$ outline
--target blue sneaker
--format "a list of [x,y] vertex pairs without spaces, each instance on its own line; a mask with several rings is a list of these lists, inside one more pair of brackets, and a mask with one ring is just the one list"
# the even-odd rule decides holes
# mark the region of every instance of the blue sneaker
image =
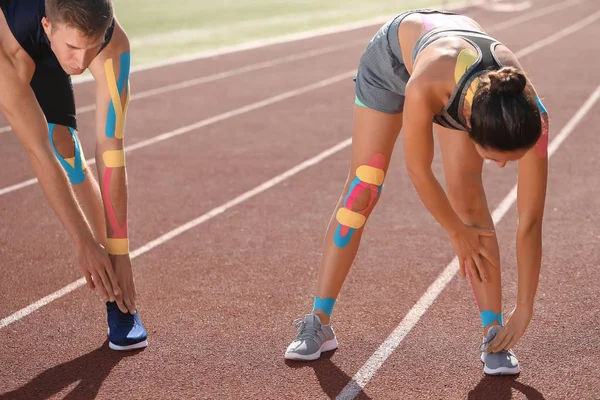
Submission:
[[134,315],[121,312],[115,302],[107,302],[107,317],[108,327],[109,347],[114,350],[121,351],[125,351],[144,348],[147,346],[147,333],[139,317],[139,312]]

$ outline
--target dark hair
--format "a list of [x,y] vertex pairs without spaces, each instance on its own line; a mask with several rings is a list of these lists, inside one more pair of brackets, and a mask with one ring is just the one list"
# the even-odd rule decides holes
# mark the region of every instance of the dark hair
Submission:
[[542,128],[539,110],[531,87],[527,87],[527,78],[523,72],[513,67],[504,67],[496,71],[491,71],[484,74],[481,79],[473,100],[471,115],[471,128],[469,135],[473,141],[483,147],[501,151],[509,151],[532,148],[540,137]]
[[112,21],[113,17],[113,9],[112,0],[45,0],[46,17],[54,24],[63,23],[80,31],[89,38],[105,32]]

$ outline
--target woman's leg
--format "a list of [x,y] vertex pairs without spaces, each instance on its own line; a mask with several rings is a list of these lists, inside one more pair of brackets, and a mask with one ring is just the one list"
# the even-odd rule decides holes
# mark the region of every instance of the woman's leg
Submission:
[[313,312],[319,316],[322,323],[328,324],[335,301],[357,253],[366,222],[381,195],[381,187],[388,168],[394,146],[402,125],[402,114],[387,114],[357,105],[355,106],[351,164],[349,174],[340,198],[336,205],[325,236],[324,251],[319,271],[314,308]]
[[[449,199],[454,209],[464,223],[482,228],[493,229],[493,220],[490,214],[482,182],[482,167],[483,161],[475,149],[473,143],[464,132],[453,131],[436,126],[436,130],[442,150],[443,160]],[[482,259],[489,272],[489,282],[478,282],[474,279],[470,279],[480,314],[483,330],[484,341],[482,351],[486,347],[485,343],[491,340],[498,332],[502,323],[501,268],[494,268],[487,260]],[[482,353],[481,359],[484,364],[484,372],[491,375],[516,374],[520,372],[519,362],[511,350],[497,353]],[[500,260],[497,239],[495,235],[491,237],[480,237],[481,242],[496,259]]]
[[[466,133],[443,128],[436,125],[435,129],[441,147],[448,194],[449,199],[454,209],[465,224],[487,229],[494,229],[492,218],[490,214],[482,181],[482,169],[483,161]],[[489,328],[494,325],[502,325],[501,273],[499,268],[495,268],[483,258],[486,267],[489,271],[490,282],[479,282],[469,278],[471,283],[479,310],[485,337]],[[483,244],[498,261],[499,259],[499,249],[496,235],[489,237],[479,237]]]
[[354,115],[352,154],[350,170],[341,196],[335,208],[333,216],[329,223],[325,238],[324,251],[319,272],[315,299],[312,314],[308,314],[304,319],[298,319],[293,323],[298,329],[296,337],[285,352],[285,358],[295,360],[314,360],[320,358],[321,352],[335,349],[338,345],[336,337],[330,324],[330,318],[334,304],[356,255],[365,224],[380,196],[383,183],[388,168],[394,145],[402,126],[402,114],[386,114],[356,104]]

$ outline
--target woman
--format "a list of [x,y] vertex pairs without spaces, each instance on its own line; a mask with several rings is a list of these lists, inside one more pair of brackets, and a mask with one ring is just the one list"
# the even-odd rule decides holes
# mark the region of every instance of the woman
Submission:
[[[422,202],[447,232],[460,263],[461,276],[470,278],[479,308],[484,338],[481,348],[485,372],[489,374],[515,374],[520,371],[519,364],[511,349],[523,334],[531,320],[541,261],[541,234],[547,179],[548,116],[514,54],[506,47],[490,36],[471,18],[453,13],[433,10],[413,10],[401,14],[384,25],[369,43],[360,61],[357,75],[352,156],[349,176],[327,232],[324,253],[319,273],[313,312],[294,322],[298,329],[296,337],[285,353],[286,359],[315,360],[322,352],[337,348],[338,343],[330,323],[333,306],[357,252],[366,221],[378,200],[398,133],[404,127],[404,147],[407,170]],[[516,307],[507,323],[503,328],[498,244],[482,183],[483,159],[493,160],[502,168],[509,162],[518,160],[518,202],[519,224],[517,235],[518,291]],[[434,149],[433,130],[437,134],[442,152],[448,192],[447,196],[431,170]]]

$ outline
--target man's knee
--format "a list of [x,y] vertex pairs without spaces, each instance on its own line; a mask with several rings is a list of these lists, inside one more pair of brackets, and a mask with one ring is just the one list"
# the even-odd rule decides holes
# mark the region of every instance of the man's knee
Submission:
[[61,125],[49,124],[49,139],[56,156],[68,176],[71,183],[76,184],[83,182],[86,176],[85,172],[86,166],[84,154],[76,134],[72,128]]

